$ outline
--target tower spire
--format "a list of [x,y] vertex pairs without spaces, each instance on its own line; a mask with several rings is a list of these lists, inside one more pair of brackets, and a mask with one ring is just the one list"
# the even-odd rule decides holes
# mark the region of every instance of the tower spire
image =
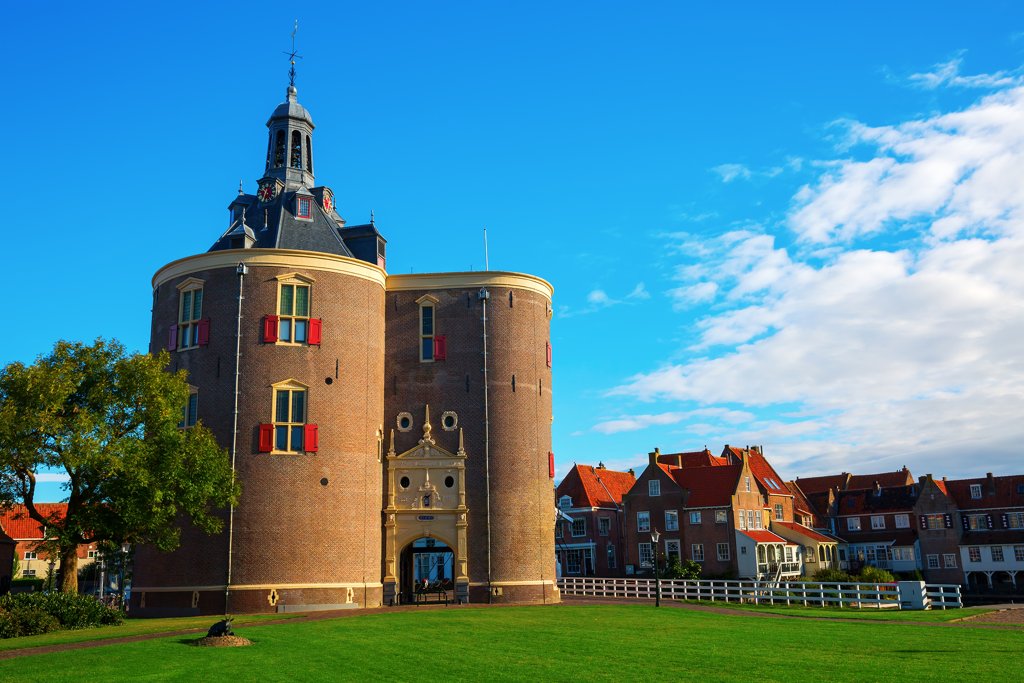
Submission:
[[296,52],[296,36],[298,28],[298,21],[296,18],[291,36],[292,42],[292,48],[290,52],[283,52],[289,56],[290,65],[289,76],[289,87],[290,89],[295,87],[295,79],[296,71],[295,69],[296,59],[300,59],[303,57]]

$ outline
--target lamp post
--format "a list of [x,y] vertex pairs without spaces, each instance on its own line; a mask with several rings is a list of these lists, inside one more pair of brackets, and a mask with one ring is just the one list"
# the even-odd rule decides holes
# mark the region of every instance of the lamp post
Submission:
[[655,527],[651,533],[651,537],[653,548],[654,563],[656,586],[656,607],[660,607],[660,599],[661,595],[660,586],[660,571],[658,557],[658,543],[660,538],[660,534]]

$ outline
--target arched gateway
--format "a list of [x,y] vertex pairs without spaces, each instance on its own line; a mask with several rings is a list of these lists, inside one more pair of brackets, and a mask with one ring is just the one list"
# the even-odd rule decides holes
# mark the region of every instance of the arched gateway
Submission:
[[[444,577],[453,583],[455,600],[459,602],[469,602],[469,580],[467,554],[467,540],[468,512],[465,493],[465,453],[462,430],[459,431],[459,450],[454,454],[436,445],[433,438],[428,405],[425,410],[422,438],[414,448],[400,454],[394,452],[394,431],[391,432],[391,444],[387,456],[387,506],[384,510],[385,544],[385,575],[383,579],[383,602],[390,605],[409,600],[414,580],[426,577],[430,581],[438,581],[436,567],[417,567],[415,558],[430,555],[443,555],[440,549],[428,550],[432,546],[421,539],[434,539],[454,556],[450,566],[454,576]],[[428,561],[436,565],[436,558]]]

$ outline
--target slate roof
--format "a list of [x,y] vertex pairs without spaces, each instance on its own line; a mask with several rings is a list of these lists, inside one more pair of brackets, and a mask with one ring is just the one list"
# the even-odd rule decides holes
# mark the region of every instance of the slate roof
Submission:
[[[954,480],[946,480],[945,484],[949,494],[955,501],[958,507],[963,510],[971,510],[1018,507],[1024,508],[1024,475],[994,476],[989,481],[988,477]],[[981,485],[982,495],[980,499],[971,498],[970,489],[971,484]]]
[[795,481],[806,494],[818,493],[832,489],[845,490],[853,490],[873,488],[876,482],[883,487],[900,486],[912,484],[914,480],[908,468],[904,467],[894,472],[887,472],[871,474],[855,475],[845,472],[839,474],[799,478]]
[[[44,540],[42,525],[30,518],[24,505],[15,505],[11,508],[4,510],[0,514],[0,527],[13,539],[22,541],[27,540]],[[67,503],[38,503],[34,506],[45,517],[57,520],[62,520],[67,510]]]
[[570,471],[556,489],[556,499],[566,495],[571,497],[573,507],[616,507],[621,505],[623,495],[637,482],[633,474],[608,469],[576,464]]
[[685,507],[712,507],[727,506],[731,504],[731,496],[735,493],[740,473],[742,469],[742,465],[725,465],[721,466],[688,468],[672,468],[670,474],[680,487],[688,490],[690,494],[685,503]]
[[821,543],[835,543],[840,542],[840,539],[817,531],[796,523],[776,520],[772,520],[771,524],[773,527],[777,525],[814,541]]
[[880,488],[876,493],[875,489],[840,491],[837,497],[836,516],[891,512],[911,512],[918,498],[918,491],[916,485]]

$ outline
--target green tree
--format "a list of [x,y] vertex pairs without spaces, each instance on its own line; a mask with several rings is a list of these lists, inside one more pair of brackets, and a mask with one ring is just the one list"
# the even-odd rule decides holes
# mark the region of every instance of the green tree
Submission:
[[702,568],[699,562],[691,560],[681,561],[674,557],[666,568],[663,578],[670,579],[679,579],[696,580],[700,578]]
[[[186,430],[178,427],[189,394],[184,371],[166,373],[170,355],[127,354],[121,343],[99,339],[91,346],[60,340],[49,355],[39,357],[34,364],[11,363],[0,371],[0,504],[24,503],[30,517],[44,525],[60,555],[59,586],[63,592],[77,592],[77,546],[85,542],[149,543],[164,551],[178,547],[181,523],[185,517],[208,534],[220,530],[223,521],[216,511],[238,501],[239,492],[226,451],[217,444],[211,432],[200,424]],[[67,514],[46,516],[36,506],[36,473],[43,469],[66,472]]]

